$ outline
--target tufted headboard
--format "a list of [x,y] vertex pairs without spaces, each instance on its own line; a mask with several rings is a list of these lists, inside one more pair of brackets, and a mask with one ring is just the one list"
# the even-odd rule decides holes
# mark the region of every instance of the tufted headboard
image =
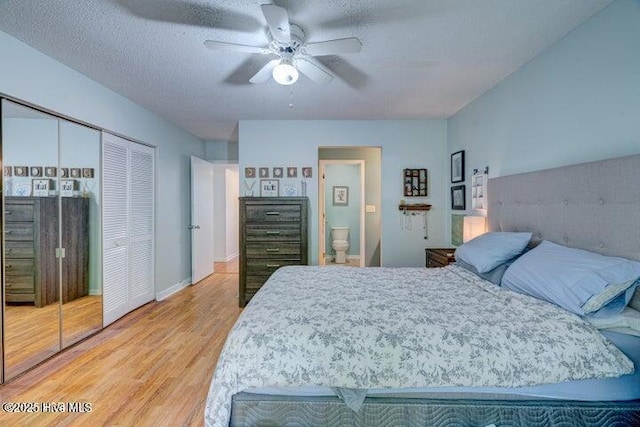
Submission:
[[488,225],[490,231],[532,231],[535,239],[546,239],[566,246],[584,249],[602,254],[640,260],[640,155],[624,157],[490,179],[488,183]]

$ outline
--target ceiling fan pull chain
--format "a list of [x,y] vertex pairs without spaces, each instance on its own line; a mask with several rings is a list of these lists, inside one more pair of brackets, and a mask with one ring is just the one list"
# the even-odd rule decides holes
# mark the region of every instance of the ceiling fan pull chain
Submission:
[[289,101],[288,106],[291,110],[292,109],[294,108],[293,97],[293,86],[290,86],[289,95]]

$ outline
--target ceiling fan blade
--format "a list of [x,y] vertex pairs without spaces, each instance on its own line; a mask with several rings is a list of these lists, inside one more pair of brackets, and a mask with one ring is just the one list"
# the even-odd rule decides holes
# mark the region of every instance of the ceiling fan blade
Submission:
[[359,39],[352,37],[350,38],[337,39],[314,43],[309,43],[302,47],[302,52],[309,56],[335,55],[341,54],[356,53],[360,52],[362,48],[362,44]]
[[249,81],[252,83],[264,83],[271,78],[273,70],[280,60],[276,59],[271,61],[270,61],[255,74]]
[[267,54],[271,53],[267,48],[251,46],[232,43],[210,40],[205,40],[204,45],[208,48],[214,50],[226,50],[231,51],[248,53]]
[[266,21],[272,35],[277,41],[284,43],[291,43],[289,16],[285,8],[272,4],[262,4],[261,8]]
[[333,72],[326,67],[321,63],[313,58],[309,57],[303,57],[297,56],[295,62],[296,68],[316,83],[325,84],[330,83],[334,77]]

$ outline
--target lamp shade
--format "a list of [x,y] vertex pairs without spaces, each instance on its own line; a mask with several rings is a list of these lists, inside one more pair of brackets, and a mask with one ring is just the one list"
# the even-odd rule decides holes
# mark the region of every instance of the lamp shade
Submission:
[[291,61],[283,58],[279,64],[275,66],[272,72],[273,77],[276,82],[282,85],[289,85],[293,84],[298,80],[299,74],[297,69],[293,65]]
[[463,222],[463,242],[467,243],[466,242],[480,235],[485,233],[486,229],[485,222],[485,217],[477,216],[465,216]]

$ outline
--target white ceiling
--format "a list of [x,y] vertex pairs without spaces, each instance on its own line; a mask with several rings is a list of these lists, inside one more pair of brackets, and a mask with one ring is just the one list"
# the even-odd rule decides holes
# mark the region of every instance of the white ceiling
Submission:
[[293,0],[273,2],[288,10],[291,21],[304,28],[309,42],[348,37],[358,37],[364,46],[359,54],[318,57],[339,76],[327,85],[317,85],[304,76],[292,87],[280,86],[273,81],[256,85],[247,82],[270,58],[243,53],[209,50],[202,45],[208,39],[264,47],[266,24],[259,5],[267,0],[2,0],[0,4],[0,29],[152,111],[201,138],[208,140],[236,140],[238,119],[409,119],[449,117],[603,8],[612,0]]

